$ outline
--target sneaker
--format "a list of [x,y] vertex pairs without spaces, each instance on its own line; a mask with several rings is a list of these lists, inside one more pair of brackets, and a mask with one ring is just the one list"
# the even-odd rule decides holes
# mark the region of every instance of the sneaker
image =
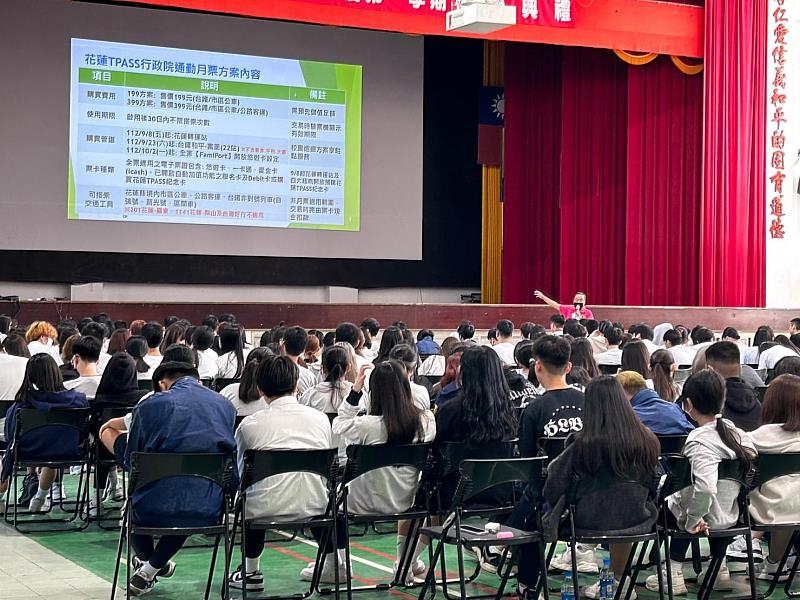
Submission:
[[[593,548],[589,546],[577,544],[577,567],[578,573],[593,574],[599,574],[599,569],[595,557],[595,553]],[[567,548],[562,554],[554,556],[549,567],[550,571],[573,571],[571,553],[571,549]]]
[[[477,558],[482,570],[490,573],[497,574],[499,568],[501,563],[503,547],[492,546],[488,547],[485,547],[478,549]],[[516,577],[516,569],[512,567],[511,577]],[[508,558],[510,558],[510,553]]]
[[[673,595],[686,595],[688,591],[683,574],[683,567],[681,563],[671,562],[671,577],[673,591]],[[658,575],[651,575],[647,577],[645,585],[648,590],[656,592],[659,590],[658,583]],[[664,582],[665,592],[667,589],[667,578],[670,574],[667,573],[666,562],[661,565]]]
[[51,497],[53,503],[58,503],[67,500],[67,495],[63,488],[63,484],[59,483],[54,483],[51,487],[50,493]]
[[[726,557],[728,560],[739,561],[746,561],[748,557],[747,546],[746,540],[744,536],[736,536],[733,541],[728,547],[726,551]],[[763,550],[759,539],[753,539],[752,547],[753,551],[753,558],[754,562],[762,562],[764,558]]]
[[[156,574],[157,577],[168,578],[172,577],[175,571],[176,567],[176,563],[172,561],[168,561]],[[138,571],[145,563],[137,556],[133,556],[131,560],[131,567],[134,571]]]
[[[723,561],[713,587],[714,591],[732,591],[733,587],[729,570],[725,561]],[[697,579],[698,583],[699,584],[705,580],[707,567],[704,567]]]
[[29,513],[43,513],[48,511],[50,507],[47,499],[40,499],[35,496],[31,499],[29,506]]
[[31,500],[35,495],[38,489],[38,475],[35,473],[28,473],[23,480],[22,486],[23,490],[19,496],[17,502],[18,506],[25,506],[29,505]]
[[[426,565],[422,560],[418,559],[413,562],[406,577],[405,585],[409,586],[416,583],[415,578],[421,576],[426,570]],[[399,576],[398,570],[399,566],[399,561],[395,561],[394,568],[395,579]]]
[[[582,595],[587,598],[594,599],[600,598],[600,583],[598,582],[590,586],[588,586],[582,589]],[[630,584],[630,579],[628,579],[620,594],[620,598],[624,598]],[[636,600],[637,596],[635,589],[631,591],[630,600]],[[619,587],[619,581],[615,579],[615,589]]]
[[[319,582],[324,583],[335,584],[335,572],[330,560],[325,560],[324,564],[321,570]],[[308,566],[301,571],[300,576],[301,580],[306,581],[312,581],[316,563],[311,561]],[[346,582],[347,575],[345,563],[337,561],[339,573],[339,582]]]
[[787,564],[784,569],[778,574],[779,561],[774,563],[767,557],[756,570],[755,575],[756,579],[768,581],[772,581],[778,573],[777,583],[785,583],[789,577],[789,565]]
[[241,567],[241,564],[236,570],[230,574],[228,582],[230,587],[234,589],[241,590],[245,589],[248,591],[263,591],[264,587],[263,580],[263,575],[261,571],[257,571],[245,573],[244,581],[242,578]]
[[152,591],[155,585],[156,579],[148,580],[144,575],[137,571],[134,575],[132,575],[128,583],[128,589],[131,595],[138,596],[144,595]]

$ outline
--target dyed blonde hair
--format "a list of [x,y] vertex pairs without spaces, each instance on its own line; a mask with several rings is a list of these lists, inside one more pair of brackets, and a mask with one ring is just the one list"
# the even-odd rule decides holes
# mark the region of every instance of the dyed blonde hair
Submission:
[[42,336],[46,336],[56,341],[58,335],[55,327],[51,323],[44,321],[35,321],[30,325],[26,331],[26,341],[29,343],[42,337]]

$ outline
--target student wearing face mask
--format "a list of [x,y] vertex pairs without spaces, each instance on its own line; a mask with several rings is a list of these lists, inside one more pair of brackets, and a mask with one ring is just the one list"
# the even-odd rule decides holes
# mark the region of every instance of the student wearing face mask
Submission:
[[556,310],[567,319],[574,319],[578,320],[585,319],[594,319],[593,312],[585,306],[587,301],[585,292],[576,292],[574,296],[572,304],[568,305],[563,305],[548,297],[537,289],[534,293],[535,296],[549,306]]

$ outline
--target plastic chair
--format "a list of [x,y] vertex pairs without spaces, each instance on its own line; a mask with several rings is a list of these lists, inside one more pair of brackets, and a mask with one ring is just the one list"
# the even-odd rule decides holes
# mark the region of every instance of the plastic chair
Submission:
[[[756,476],[753,483],[753,490],[775,478],[790,475],[800,475],[800,453],[787,453],[785,454],[759,454],[756,465]],[[794,522],[775,524],[751,524],[751,530],[756,531],[767,531],[776,530],[791,531],[792,537],[780,561],[778,571],[771,581],[768,590],[761,596],[766,599],[773,593],[779,582],[779,575],[784,569],[793,548],[800,552],[800,520]],[[800,597],[800,593],[790,591],[800,563],[796,561],[789,574],[789,578],[785,583],[784,590],[786,597],[793,598]]]
[[219,392],[223,389],[229,385],[241,382],[241,378],[215,378],[211,387],[213,390]]
[[660,435],[657,436],[660,446],[660,454],[662,457],[671,456],[681,456],[683,448],[687,439],[687,435]]
[[[445,545],[456,545],[458,561],[458,581],[461,599],[501,598],[515,562],[514,556],[509,556],[509,549],[513,546],[532,543],[539,544],[542,574],[532,597],[537,597],[541,590],[546,600],[550,597],[546,582],[546,571],[544,540],[538,512],[536,518],[538,522],[536,530],[528,531],[502,526],[501,531],[511,533],[512,537],[500,538],[494,533],[465,530],[462,521],[477,514],[483,514],[485,509],[469,509],[469,502],[483,492],[502,485],[512,485],[517,483],[533,487],[533,496],[540,496],[544,479],[545,457],[516,458],[493,460],[464,460],[460,466],[461,476],[454,499],[453,510],[440,526],[422,528],[421,534],[438,541],[435,551],[429,545],[430,567],[418,600],[424,600],[429,587],[433,597],[436,593],[435,568],[437,563],[441,563],[443,594],[449,598],[444,557]],[[496,546],[504,546],[498,574],[502,571],[501,582],[496,594],[472,596],[467,596],[463,549],[465,545],[481,548]]]
[[677,383],[684,383],[688,379],[692,372],[691,366],[688,368],[679,368],[674,374],[673,380]]
[[138,386],[139,390],[146,391],[153,391],[153,383],[151,379],[138,379]]
[[[232,545],[236,537],[237,529],[241,529],[242,580],[245,580],[244,560],[247,530],[275,530],[280,529],[301,530],[305,528],[316,529],[325,529],[333,539],[333,546],[336,547],[336,488],[335,481],[337,448],[320,450],[245,450],[243,457],[243,471],[240,483],[239,493],[234,512],[234,522],[231,537]],[[328,505],[324,514],[306,518],[290,519],[257,519],[245,521],[247,502],[247,490],[255,484],[269,477],[292,473],[309,473],[318,475],[325,479],[328,492]],[[267,596],[271,600],[294,598],[306,598],[313,593],[319,582],[320,570],[324,547],[328,537],[323,537],[317,552],[316,568],[309,589],[301,594],[289,596]],[[339,594],[338,569],[336,569],[336,591],[337,599]],[[245,599],[250,595],[243,585],[242,598]],[[232,555],[232,546],[228,556]]]
[[[738,460],[722,460],[718,468],[718,479],[735,481],[740,484],[741,488],[738,500],[740,524],[729,529],[709,531],[707,535],[692,534],[669,526],[667,520],[666,497],[693,484],[690,462],[687,458],[680,456],[668,456],[666,460],[667,477],[661,491],[661,509],[664,521],[658,526],[663,535],[665,550],[667,573],[671,568],[671,561],[669,553],[670,538],[681,539],[689,539],[694,542],[705,537],[710,538],[732,538],[740,535],[745,537],[748,553],[748,572],[750,584],[750,600],[757,600],[755,573],[752,550],[752,536],[747,499],[747,492],[749,488],[748,474]],[[697,593],[698,600],[708,600],[713,590],[713,586],[725,555],[712,556],[706,576]],[[668,576],[667,581],[669,600],[673,600],[672,578]],[[700,573],[699,556],[695,553],[694,560],[695,572]]]
[[[427,486],[429,477],[432,443],[414,443],[403,445],[352,445],[347,447],[347,461],[341,483],[341,496],[339,502],[342,508],[342,512],[349,525],[372,525],[376,523],[394,523],[405,520],[412,522],[398,570],[392,582],[354,588],[351,581],[349,530],[346,541],[347,597],[351,600],[353,591],[386,590],[404,582],[411,565],[411,553],[418,539],[421,524],[429,515],[429,506],[414,505],[406,511],[399,513],[350,514],[348,504],[348,500],[351,484],[361,476],[382,468],[411,467],[422,473],[421,485]],[[417,494],[427,499],[427,490],[423,488],[423,494]]]
[[[655,499],[658,478],[654,472],[650,485],[636,477],[622,478],[609,471],[589,477],[579,477],[568,492],[568,514],[570,529],[569,543],[571,548],[572,570],[575,589],[579,589],[577,558],[577,544],[582,543],[590,545],[605,544],[632,544],[631,550],[620,578],[614,600],[620,600],[626,580],[631,579],[624,597],[629,600],[634,590],[638,575],[644,567],[645,552],[648,542],[653,542],[656,564],[660,566],[660,541],[657,527],[654,527],[652,532],[638,535],[583,535],[578,533],[575,526],[575,515],[577,514],[576,501],[580,498],[593,493],[608,491],[609,497],[614,498],[614,487],[622,483],[638,485],[649,489]],[[659,599],[664,600],[664,585],[661,568],[657,568],[659,587]],[[633,560],[639,546],[640,552],[634,568]]]
[[[6,492],[6,508],[4,516],[5,521],[21,532],[26,533],[19,525],[52,523],[73,524],[80,516],[80,509],[88,500],[89,485],[87,476],[84,484],[84,471],[88,472],[89,456],[90,408],[81,408],[41,410],[22,408],[17,411],[14,439],[10,450],[13,454],[12,481]],[[74,510],[70,519],[49,518],[43,519],[34,517],[20,521],[19,516],[17,480],[17,469],[32,467],[46,467],[58,470],[74,466],[82,467]],[[64,455],[46,454],[31,457],[19,449],[26,436],[37,430],[46,427],[50,436],[71,436],[75,438],[76,444],[71,452]],[[27,532],[78,530],[86,529],[88,522],[67,528],[29,529]],[[13,503],[13,519],[9,521],[9,509]],[[52,487],[50,497],[52,509]]]
[[[215,539],[204,599],[208,600],[214,574],[220,539],[224,537],[224,548],[225,558],[222,597],[226,600],[230,597],[228,586],[229,546],[228,511],[229,499],[228,488],[233,477],[234,465],[232,457],[221,453],[144,453],[134,452],[131,456],[131,464],[127,497],[124,510],[124,524],[121,528],[116,557],[110,600],[114,600],[118,581],[123,544],[126,546],[126,598],[130,600],[130,590],[127,585],[130,579],[131,555],[130,536],[138,534],[152,536],[185,535],[214,535]],[[152,527],[135,525],[132,520],[134,494],[142,489],[165,479],[175,477],[191,477],[204,479],[212,483],[220,489],[221,493],[220,515],[218,523],[205,526],[183,527]]]
[[608,365],[604,364],[602,365],[598,365],[601,374],[606,375],[616,375],[620,369],[620,365]]

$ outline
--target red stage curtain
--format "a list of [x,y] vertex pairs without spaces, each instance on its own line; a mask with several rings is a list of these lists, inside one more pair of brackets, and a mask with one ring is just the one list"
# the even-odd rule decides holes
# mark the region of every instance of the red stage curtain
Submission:
[[573,48],[551,49],[542,46],[509,44],[506,59],[505,183],[503,281],[503,303],[532,303],[534,289],[568,300],[576,290],[587,291],[590,304],[696,304],[698,281],[690,275],[697,260],[699,218],[702,76],[689,77],[680,73],[665,56],[646,66],[627,66],[607,50]]
[[765,136],[767,0],[749,0],[744,2],[710,2],[706,4],[705,51],[705,108],[704,181],[700,282],[700,304],[707,306],[765,306],[766,223],[765,192]]
[[573,47],[564,49],[563,76],[562,150],[560,175],[561,243],[561,275],[557,298],[570,300],[576,291],[586,291],[593,304],[623,304],[625,288],[620,284],[625,265],[624,253],[625,237],[625,180],[627,95],[626,91],[627,65],[606,51]]
[[698,305],[698,255],[700,223],[701,185],[702,76],[685,76],[665,57],[660,57],[645,67],[630,66],[628,73],[628,105],[627,206],[625,264],[625,305]]
[[[562,47],[542,45],[507,44],[506,49],[505,80],[506,92],[503,240],[502,299],[503,303],[532,303],[534,288],[555,293],[559,286],[560,216],[558,206],[561,145],[562,70]],[[513,103],[508,101],[508,91],[513,92]]]

